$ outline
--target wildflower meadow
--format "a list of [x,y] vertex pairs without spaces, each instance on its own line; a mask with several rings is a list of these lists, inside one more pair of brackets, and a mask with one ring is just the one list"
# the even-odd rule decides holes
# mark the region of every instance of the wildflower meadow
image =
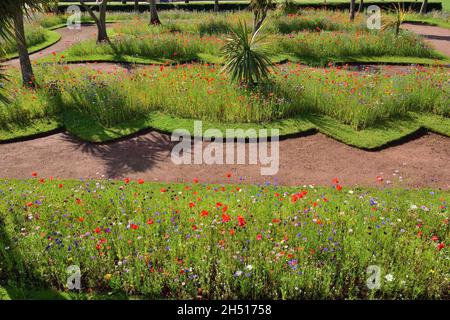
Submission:
[[[449,1],[313,1],[277,0],[221,1],[99,1],[1,0],[0,13],[0,299],[137,300],[261,300],[258,310],[268,316],[271,300],[450,300],[449,217],[450,183],[450,46]],[[208,315],[218,310],[190,309],[187,301],[177,315]],[[250,313],[248,306],[233,312]]]

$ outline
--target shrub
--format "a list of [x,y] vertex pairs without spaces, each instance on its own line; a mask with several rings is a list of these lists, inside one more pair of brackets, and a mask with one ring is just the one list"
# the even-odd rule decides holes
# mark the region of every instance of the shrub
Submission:
[[223,70],[228,72],[231,76],[232,80],[251,85],[261,82],[268,78],[269,70],[271,63],[266,51],[258,30],[253,35],[249,33],[246,24],[240,23],[238,27],[232,30],[230,36],[226,39],[226,43],[223,48],[223,52],[225,60],[225,65]]

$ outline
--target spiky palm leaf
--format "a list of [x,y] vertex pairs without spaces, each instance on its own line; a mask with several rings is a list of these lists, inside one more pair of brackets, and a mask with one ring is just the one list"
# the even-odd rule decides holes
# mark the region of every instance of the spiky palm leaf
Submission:
[[[14,15],[17,10],[21,10],[24,12],[25,16],[30,17],[32,13],[49,9],[52,4],[56,3],[56,0],[0,0],[0,37],[11,42],[13,37],[12,26],[12,20]],[[0,100],[7,101],[5,94],[2,91],[4,82],[8,80],[4,72],[4,68],[0,67]],[[0,51],[0,62],[3,53]]]
[[394,9],[390,11],[393,12],[393,18],[389,17],[385,23],[383,24],[382,29],[383,30],[394,28],[396,35],[398,35],[400,31],[401,24],[406,20],[407,15],[413,13],[411,9],[412,8],[405,9],[404,4],[398,3],[394,3]]
[[272,64],[265,49],[265,45],[263,42],[264,37],[259,36],[259,30],[252,35],[248,30],[246,24],[240,21],[237,28],[231,29],[231,32],[229,36],[225,41],[226,42],[223,48],[223,52],[225,61],[225,65],[222,71],[228,72],[233,80],[250,85],[253,85],[263,81],[268,78],[269,72],[269,68]]

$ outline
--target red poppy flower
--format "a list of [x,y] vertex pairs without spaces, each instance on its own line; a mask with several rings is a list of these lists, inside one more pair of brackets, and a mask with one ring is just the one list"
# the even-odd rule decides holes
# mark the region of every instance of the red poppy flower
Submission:
[[194,178],[193,181],[196,185],[199,181],[198,178]]
[[223,206],[222,211],[224,214],[228,209],[228,207],[227,206]]
[[36,177],[37,175],[37,173],[36,172],[32,172],[31,176],[32,174],[32,177]]
[[229,222],[230,220],[230,216],[224,213],[222,215],[222,222]]
[[381,176],[377,176],[376,179],[378,182],[382,182],[383,181],[383,177]]
[[78,218],[79,222],[83,222],[84,220],[84,218],[82,217],[80,217]]
[[216,205],[216,207],[220,207],[224,205],[223,204],[219,202],[217,202]]
[[195,203],[191,202],[189,204],[190,209],[191,208],[195,207]]
[[123,180],[125,184],[128,184],[130,182],[130,178],[126,178]]
[[44,183],[46,181],[44,180],[46,179],[43,178],[39,179],[40,184],[41,183]]
[[245,221],[244,217],[243,217],[240,215],[239,214],[237,218],[238,220],[238,224],[240,227],[244,227],[246,225],[246,221]]
[[101,233],[101,229],[98,227],[93,231],[98,234],[99,233]]
[[64,185],[60,183],[59,185],[58,183],[58,188],[62,188],[63,186]]
[[207,214],[209,214],[207,210],[202,210],[201,212],[201,216],[204,216],[202,217],[207,216],[209,215]]
[[336,190],[339,191],[341,191],[342,190],[342,186],[338,184],[336,186]]
[[431,239],[432,241],[436,242],[440,239],[436,236],[433,236]]
[[192,230],[194,230],[194,231],[198,229],[196,225],[195,224],[192,226]]
[[334,178],[332,181],[334,182],[332,183],[338,184],[339,183],[339,179],[338,178]]
[[226,177],[227,175],[227,178],[231,178],[231,173],[227,173]]
[[257,240],[262,240],[262,235],[260,234],[259,233],[256,237]]
[[162,188],[160,190],[161,193],[165,193],[167,190],[168,189]]
[[131,229],[136,230],[139,228],[138,225],[134,224],[132,224],[130,225]]
[[32,202],[28,202],[27,204],[26,202],[26,206],[30,207],[34,205],[33,204]]
[[143,184],[144,182],[144,180],[140,178],[139,180],[138,178],[138,184]]
[[438,247],[436,247],[438,251],[442,250],[445,246],[444,242],[441,242],[441,243],[436,246]]
[[229,235],[234,235],[235,234],[235,230],[234,229],[230,229],[229,233],[231,234]]

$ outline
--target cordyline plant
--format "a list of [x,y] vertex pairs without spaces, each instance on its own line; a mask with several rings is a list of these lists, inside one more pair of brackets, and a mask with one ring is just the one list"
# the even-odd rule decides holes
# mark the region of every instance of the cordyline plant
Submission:
[[402,23],[406,20],[407,15],[412,13],[412,9],[405,9],[403,4],[397,3],[394,6],[393,12],[395,17],[390,19],[382,26],[382,30],[391,29],[389,28],[394,28],[396,36],[397,35],[398,36],[400,32],[400,28]]
[[225,71],[231,75],[232,80],[246,85],[253,86],[266,80],[269,75],[269,68],[272,64],[265,49],[265,46],[263,42],[264,37],[259,36],[260,28],[253,34],[249,32],[246,24],[240,21],[237,27],[230,30],[230,36],[224,41],[226,42],[223,48],[223,52],[225,61],[225,65],[222,71]]

